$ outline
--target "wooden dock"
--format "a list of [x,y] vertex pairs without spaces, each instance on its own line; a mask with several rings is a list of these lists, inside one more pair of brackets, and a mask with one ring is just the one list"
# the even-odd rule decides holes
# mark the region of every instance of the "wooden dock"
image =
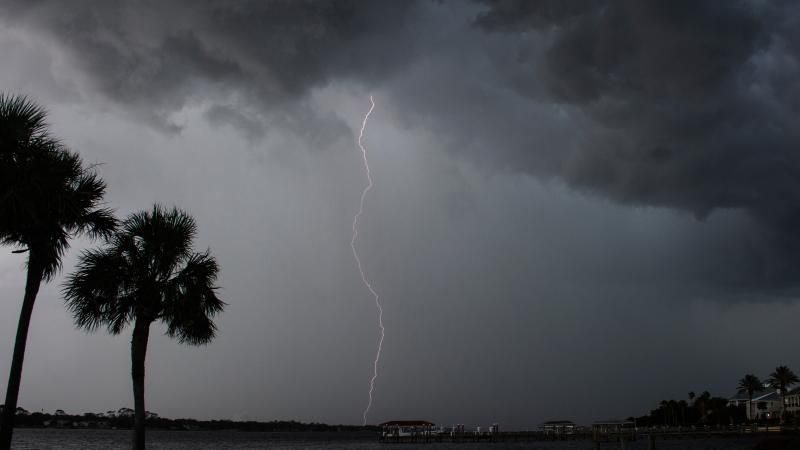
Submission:
[[591,439],[591,434],[576,434],[555,438],[552,436],[547,436],[540,432],[532,431],[524,431],[522,432],[507,432],[487,433],[481,432],[445,433],[436,433],[400,436],[380,436],[379,441],[385,443],[475,443],[482,442],[486,443],[497,442],[527,442],[555,440],[584,440]]
[[523,431],[513,432],[505,431],[492,433],[471,431],[456,433],[422,433],[414,435],[393,436],[379,436],[379,443],[407,443],[411,444],[438,443],[473,443],[571,441],[595,442],[599,446],[604,443],[620,443],[621,448],[626,448],[628,442],[639,441],[646,441],[648,450],[656,450],[659,441],[688,440],[699,440],[715,438],[764,437],[780,434],[788,434],[799,435],[800,431],[795,427],[782,427],[778,426],[764,427],[750,427],[745,426],[733,428],[684,429],[640,429],[630,432],[597,434],[590,430],[561,435],[546,434],[540,431]]

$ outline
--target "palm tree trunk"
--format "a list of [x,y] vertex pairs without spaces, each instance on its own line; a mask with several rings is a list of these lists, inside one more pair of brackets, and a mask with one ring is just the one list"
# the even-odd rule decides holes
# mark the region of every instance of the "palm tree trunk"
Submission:
[[28,332],[34,304],[43,276],[43,272],[33,251],[29,256],[27,277],[24,297],[17,330],[5,401],[0,428],[0,449],[5,450],[10,449],[11,445],[15,414],[16,412]]
[[150,322],[144,319],[137,318],[134,326],[131,349],[132,365],[132,374],[134,401],[134,409],[135,413],[134,420],[133,447],[136,450],[145,450],[145,406],[144,389],[145,367],[145,359],[149,334],[149,330]]

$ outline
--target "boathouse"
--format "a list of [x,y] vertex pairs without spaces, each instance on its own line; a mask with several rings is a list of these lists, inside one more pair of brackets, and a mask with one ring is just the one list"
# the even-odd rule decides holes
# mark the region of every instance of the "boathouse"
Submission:
[[403,421],[391,421],[385,422],[379,425],[382,430],[382,438],[388,438],[411,437],[427,437],[432,436],[435,424],[424,420],[407,420]]
[[635,438],[636,428],[635,422],[626,420],[604,420],[602,421],[597,421],[592,424],[592,433],[594,441],[597,441],[609,439],[613,440],[618,438],[627,437],[631,439]]
[[575,423],[571,421],[561,420],[556,420],[554,421],[548,421],[543,423],[540,428],[545,436],[560,436],[574,434],[576,429]]

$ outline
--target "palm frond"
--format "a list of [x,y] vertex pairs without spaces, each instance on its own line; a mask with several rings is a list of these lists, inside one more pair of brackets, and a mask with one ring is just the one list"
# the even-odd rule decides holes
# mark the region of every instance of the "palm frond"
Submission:
[[0,158],[12,158],[18,147],[46,134],[47,128],[46,117],[47,111],[25,96],[0,93]]
[[25,99],[14,102],[0,97],[0,136],[4,127],[13,126],[2,121],[3,115],[30,114],[34,123],[29,126],[38,133],[20,141],[4,141],[9,147],[4,150],[13,154],[0,165],[0,242],[30,248],[29,267],[33,257],[37,267],[42,269],[44,281],[50,280],[61,269],[61,260],[69,245],[69,240],[76,235],[84,234],[95,237],[108,235],[115,226],[112,212],[100,206],[105,192],[105,183],[93,172],[85,167],[80,157],[66,148],[63,144],[47,135],[43,127],[44,113]]
[[195,312],[183,311],[179,317],[173,316],[173,320],[167,323],[168,326],[167,335],[178,340],[181,344],[198,345],[204,345],[213,340],[216,336],[217,327],[208,316]]
[[215,337],[217,328],[212,318],[224,309],[225,304],[217,295],[218,264],[208,251],[196,253],[191,250],[197,224],[190,215],[176,208],[168,209],[156,204],[152,210],[136,212],[127,217],[112,235],[108,237],[104,248],[82,253],[76,272],[70,276],[64,289],[65,298],[78,326],[92,330],[104,324],[113,335],[119,333],[133,320],[153,321],[159,319],[167,325],[167,334],[183,343],[198,345],[207,343]]
[[[85,250],[80,256],[76,271],[67,277],[62,290],[67,308],[72,314],[77,326],[91,332],[104,325],[118,333],[130,318],[131,313],[120,300],[125,294],[125,279],[128,272],[126,261],[119,254],[107,249]],[[123,322],[119,327],[119,322]]]
[[191,216],[175,208],[168,209],[156,204],[151,211],[144,211],[133,214],[123,225],[125,232],[138,238],[137,242],[141,256],[150,261],[153,273],[162,281],[168,279],[186,259],[190,257],[192,252],[191,248],[196,232],[196,223]]
[[214,285],[218,275],[219,268],[215,259],[207,251],[202,253],[196,253],[190,256],[182,270],[171,281],[166,289],[165,302],[162,319],[167,323],[168,329],[167,334],[173,337],[177,337],[181,342],[198,345],[206,343],[215,337],[216,327],[212,320],[213,316],[221,312],[226,304],[216,295],[218,287]]
[[99,208],[87,212],[77,219],[72,225],[73,233],[86,235],[94,239],[100,238],[107,239],[112,236],[118,225],[118,221],[115,216],[113,209],[107,208]]
[[175,278],[175,282],[180,288],[183,294],[194,298],[200,305],[205,314],[212,316],[222,311],[225,305],[225,303],[217,297],[216,292],[218,288],[215,284],[218,276],[219,268],[215,258],[211,257],[209,249],[206,252],[193,254],[189,259],[184,267]]
[[739,393],[750,393],[757,392],[763,390],[762,382],[759,378],[752,374],[748,374],[740,380],[737,388]]
[[40,262],[44,281],[49,281],[62,269],[62,258],[69,246],[69,240],[70,236],[63,228],[55,226],[40,240],[35,240],[30,243],[30,247],[29,266],[30,264],[30,258],[36,257]]
[[788,387],[799,382],[800,382],[800,378],[787,366],[778,366],[773,373],[771,373],[768,382],[773,388],[784,390]]

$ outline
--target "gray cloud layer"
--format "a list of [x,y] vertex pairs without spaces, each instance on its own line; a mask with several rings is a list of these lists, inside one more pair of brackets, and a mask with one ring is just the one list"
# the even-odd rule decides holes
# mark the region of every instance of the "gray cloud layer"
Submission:
[[[9,19],[34,24],[60,41],[104,95],[157,120],[193,101],[212,100],[209,119],[242,127],[255,137],[263,115],[283,109],[292,112],[310,91],[336,81],[351,80],[367,85],[385,85],[421,69],[430,81],[402,86],[398,95],[449,97],[449,114],[430,104],[405,105],[407,115],[459,115],[444,132],[458,134],[475,110],[494,127],[477,139],[509,132],[527,120],[537,120],[528,110],[546,105],[570,117],[569,136],[553,136],[543,149],[523,130],[518,141],[499,140],[504,150],[481,147],[482,158],[524,172],[553,174],[576,186],[586,187],[622,202],[683,208],[703,217],[716,208],[746,208],[776,227],[792,228],[797,220],[798,187],[796,145],[800,136],[793,125],[798,109],[795,8],[790,2],[735,1],[731,2],[534,2],[501,0],[484,2],[486,9],[459,2],[439,4],[394,1],[374,2],[178,2],[13,2],[5,8]],[[503,33],[504,40],[471,33],[460,25],[469,19],[488,33]],[[481,86],[460,84],[474,76],[479,71]],[[486,98],[499,92],[525,98],[520,99]],[[423,67],[439,56],[438,67]],[[478,66],[485,61],[496,66],[486,69]],[[442,78],[453,85],[436,84]]]
[[[368,202],[361,244],[370,272],[386,298],[388,334],[384,370],[379,380],[376,418],[427,415],[443,422],[492,420],[528,426],[529,420],[569,416],[580,420],[641,412],[661,396],[682,395],[685,389],[731,389],[735,377],[779,363],[792,347],[773,343],[768,332],[754,337],[735,332],[753,320],[789,336],[796,306],[762,300],[793,297],[799,268],[792,256],[800,243],[792,234],[798,219],[798,71],[797,7],[792,2],[490,1],[482,2],[368,1],[136,2],[16,0],[0,4],[0,46],[15,63],[0,78],[9,89],[28,89],[54,104],[57,132],[92,161],[102,161],[113,201],[125,212],[156,200],[189,206],[222,264],[226,299],[231,301],[218,343],[194,354],[159,341],[153,352],[155,409],[170,414],[246,415],[340,421],[359,418],[375,333],[372,309],[349,260],[349,225],[362,180],[352,142],[368,90],[376,93],[379,105],[367,138],[378,183]],[[108,398],[127,401],[125,344],[75,337],[51,287],[45,317],[60,326],[32,346],[50,357],[32,357],[30,403],[75,402],[88,408]],[[71,381],[89,377],[83,367],[96,367],[105,383],[96,403],[89,394],[73,398],[53,388],[47,374],[66,365]],[[16,263],[5,260],[3,297],[15,298]],[[575,408],[550,384],[554,381],[595,405]],[[78,348],[86,342],[114,363],[117,372]],[[600,393],[581,378],[591,372],[610,389]],[[208,382],[237,379],[237,384],[208,393]],[[665,377],[663,366],[692,368],[684,374]],[[0,329],[12,330],[14,314],[7,314]],[[548,411],[530,411],[532,404],[550,404]]]
[[[799,245],[794,232],[799,220],[798,145],[800,138],[795,124],[798,110],[796,6],[786,2],[582,2],[553,2],[489,1],[489,10],[478,17],[478,24],[487,30],[520,36],[529,31],[548,38],[549,43],[540,56],[539,67],[547,99],[575,107],[592,121],[580,151],[564,162],[559,174],[570,184],[589,188],[621,202],[684,208],[702,217],[719,208],[744,208],[766,224],[778,244],[773,248],[781,263],[754,268],[753,281],[759,284],[796,283],[797,265],[791,260]],[[524,93],[525,84],[517,92]]]
[[[356,76],[365,81],[382,77],[408,59],[412,49],[397,44],[399,32],[413,4],[409,2],[337,2],[253,1],[232,3],[223,1],[197,2],[107,2],[87,0],[75,2],[11,2],[4,7],[4,17],[12,22],[22,21],[51,35],[75,58],[94,86],[105,96],[134,110],[153,124],[176,129],[166,116],[188,103],[206,100],[255,106],[263,112],[281,108],[294,108],[288,102],[303,96],[311,89],[322,86],[338,78]],[[384,51],[388,46],[392,49],[390,58]]]

